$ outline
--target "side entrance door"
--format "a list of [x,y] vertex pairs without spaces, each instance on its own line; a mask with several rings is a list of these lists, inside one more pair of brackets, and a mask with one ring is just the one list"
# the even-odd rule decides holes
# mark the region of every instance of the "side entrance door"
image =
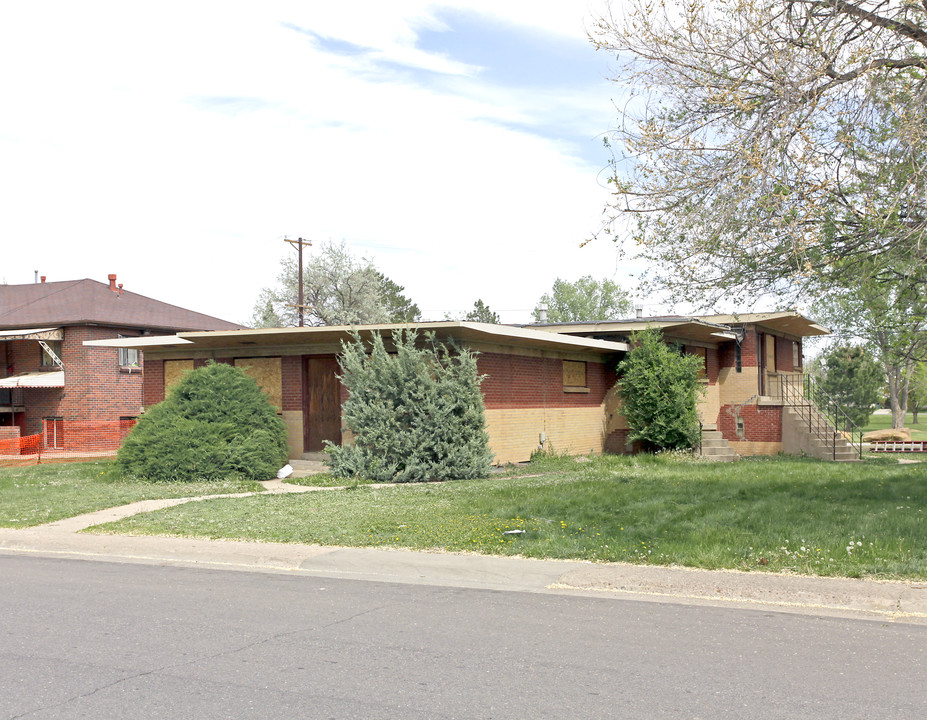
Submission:
[[304,398],[304,452],[318,452],[324,450],[324,441],[328,440],[336,445],[341,445],[341,419],[340,382],[335,375],[340,371],[336,356],[332,355],[304,356],[304,386],[306,390]]

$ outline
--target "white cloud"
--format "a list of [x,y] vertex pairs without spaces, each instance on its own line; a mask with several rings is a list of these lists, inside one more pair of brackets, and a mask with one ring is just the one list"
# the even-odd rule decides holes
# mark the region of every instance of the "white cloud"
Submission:
[[[10,69],[0,79],[6,110],[0,118],[0,189],[5,207],[0,219],[5,255],[0,281],[31,282],[34,268],[54,280],[118,273],[128,289],[232,320],[245,320],[261,287],[274,281],[279,260],[288,250],[282,235],[341,240],[375,259],[421,306],[437,313],[465,311],[479,296],[508,321],[527,320],[530,307],[557,277],[614,276],[614,251],[604,240],[579,251],[578,243],[596,228],[606,196],[592,167],[568,143],[537,131],[545,123],[577,128],[578,136],[597,132],[591,116],[600,103],[603,121],[610,117],[608,84],[603,78],[601,97],[584,89],[502,89],[481,83],[479,69],[415,46],[418,31],[438,27],[441,7],[479,8],[505,21],[581,38],[585,3],[436,3],[420,2],[318,3],[103,3],[5,4],[0,8],[0,64]],[[291,26],[308,29],[318,37],[370,49],[336,54]],[[422,69],[447,82],[423,83]]]

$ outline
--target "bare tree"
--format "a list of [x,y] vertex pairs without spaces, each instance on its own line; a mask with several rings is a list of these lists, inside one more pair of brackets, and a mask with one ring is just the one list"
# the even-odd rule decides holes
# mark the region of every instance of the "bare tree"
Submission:
[[[629,91],[613,136],[615,195],[603,232],[612,233],[619,216],[636,217],[635,248],[657,264],[650,280],[676,291],[676,297],[712,303],[719,297],[754,297],[765,291],[794,298],[818,283],[849,287],[858,273],[853,258],[884,258],[886,263],[869,263],[876,278],[892,276],[895,268],[927,260],[927,165],[923,151],[927,144],[927,0],[682,0],[653,3],[646,0],[625,0],[622,15],[606,14],[595,26],[590,37],[599,49],[616,54],[619,64],[616,80]],[[881,171],[900,159],[906,163],[904,174],[890,177]],[[873,151],[891,148],[891,159]],[[892,137],[879,136],[889,126]]]

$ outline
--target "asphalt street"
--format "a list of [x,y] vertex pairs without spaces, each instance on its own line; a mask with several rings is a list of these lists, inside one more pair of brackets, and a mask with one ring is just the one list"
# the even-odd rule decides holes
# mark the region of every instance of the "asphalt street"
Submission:
[[677,603],[644,602],[613,596],[590,596],[357,580],[312,575],[34,556],[24,553],[0,553],[0,717],[5,718],[283,718],[922,718],[927,716],[927,686],[924,682],[927,625]]

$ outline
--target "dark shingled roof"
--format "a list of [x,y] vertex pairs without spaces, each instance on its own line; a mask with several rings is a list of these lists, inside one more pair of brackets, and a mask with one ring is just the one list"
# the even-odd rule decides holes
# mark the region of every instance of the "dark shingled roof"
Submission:
[[109,285],[90,279],[20,285],[0,285],[0,329],[8,329],[88,324],[176,331],[211,330],[240,330],[241,325],[175,306],[124,290],[115,291]]

